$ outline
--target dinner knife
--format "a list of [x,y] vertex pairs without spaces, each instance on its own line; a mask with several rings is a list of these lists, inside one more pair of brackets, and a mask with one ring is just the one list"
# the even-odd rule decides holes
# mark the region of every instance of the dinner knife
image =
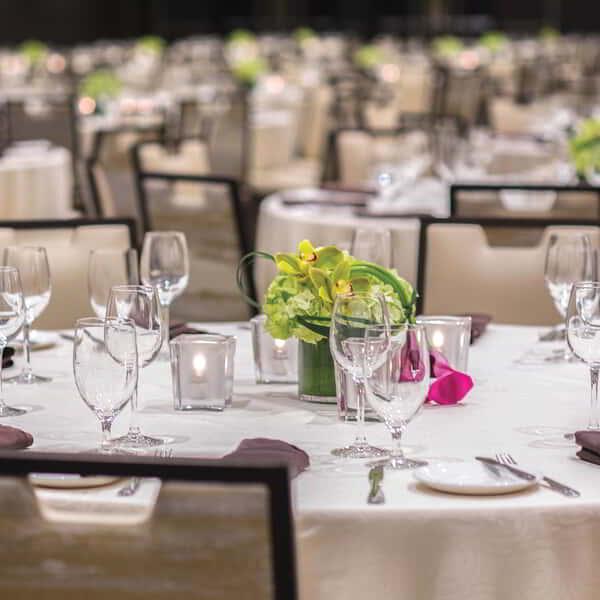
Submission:
[[508,465],[491,458],[486,457],[476,456],[476,460],[489,465],[495,465],[493,466],[503,467],[518,477],[525,480],[530,481],[537,479],[536,475],[529,473],[511,465]]

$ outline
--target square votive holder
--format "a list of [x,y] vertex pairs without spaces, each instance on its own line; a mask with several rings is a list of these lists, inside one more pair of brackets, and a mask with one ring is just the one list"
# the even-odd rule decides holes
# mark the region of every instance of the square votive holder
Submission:
[[173,388],[174,408],[180,411],[209,410],[217,411],[222,410],[231,404],[233,390],[234,360],[236,345],[236,337],[216,334],[183,334],[172,340],[169,345]]
[[285,340],[273,338],[265,328],[266,315],[258,315],[250,319],[256,383],[298,383],[298,340],[294,338]]
[[471,333],[471,316],[421,316],[417,318],[417,323],[424,326],[428,343],[429,349],[440,353],[453,369],[463,372],[467,372],[468,362],[468,357]]

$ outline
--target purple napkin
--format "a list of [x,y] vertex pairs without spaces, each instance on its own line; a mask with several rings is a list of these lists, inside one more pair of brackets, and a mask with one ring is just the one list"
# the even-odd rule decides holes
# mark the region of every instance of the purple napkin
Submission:
[[585,461],[600,465],[600,431],[583,430],[575,432],[575,439],[577,444],[581,446],[581,450],[576,453],[578,457]]
[[32,435],[22,430],[8,426],[0,425],[0,449],[23,449],[32,445],[34,441]]
[[288,467],[290,478],[294,478],[307,468],[310,463],[307,453],[295,446],[279,440],[264,438],[243,439],[236,449],[232,452],[224,456],[225,459],[238,459],[246,461],[272,461],[285,463]]
[[6,346],[3,351],[2,356],[2,368],[6,368],[11,366],[14,364],[12,358],[15,352],[14,348]]
[[487,326],[493,318],[489,315],[481,313],[475,313],[473,314],[464,314],[459,316],[471,316],[471,333],[470,344],[472,344],[480,337],[485,333]]

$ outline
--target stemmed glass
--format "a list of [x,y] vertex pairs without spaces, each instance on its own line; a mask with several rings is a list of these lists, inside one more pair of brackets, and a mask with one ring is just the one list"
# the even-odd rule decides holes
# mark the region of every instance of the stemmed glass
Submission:
[[[161,347],[162,335],[158,300],[156,290],[150,286],[134,285],[119,285],[112,288],[108,301],[106,312],[107,318],[129,319],[134,322],[137,341],[138,367],[142,369],[151,363],[156,357]],[[115,440],[115,443],[128,448],[144,448],[164,444],[163,440],[143,434],[139,425],[138,412],[138,386],[137,381],[132,397],[130,426],[126,435]]]
[[386,268],[391,268],[392,264],[391,237],[390,231],[386,229],[362,228],[358,228],[354,231],[351,249],[351,255],[358,259],[375,263]]
[[182,294],[187,286],[189,277],[189,264],[187,242],[184,234],[180,232],[166,231],[158,231],[145,234],[141,259],[141,276],[143,284],[156,287],[161,308],[164,331],[163,345],[161,351],[161,359],[169,361],[169,315],[170,305],[176,297]]
[[572,287],[567,310],[566,321],[567,342],[574,355],[589,366],[591,386],[590,403],[590,413],[587,429],[592,430],[600,430],[600,414],[598,404],[598,382],[600,371],[600,281],[584,281],[575,283]]
[[90,251],[88,263],[88,288],[91,307],[99,318],[104,318],[111,289],[117,285],[135,285],[139,283],[138,262],[137,250],[133,249],[98,249]]
[[[544,274],[545,282],[557,310],[563,319],[564,324],[572,286],[574,282],[595,279],[594,253],[588,235],[580,233],[569,233],[551,234],[547,248]],[[557,361],[572,361],[573,357],[566,344],[563,352],[552,356],[548,360]]]
[[[408,424],[418,413],[426,400],[429,388],[430,372],[428,343],[425,330],[422,325],[403,324],[393,326],[388,350],[385,355],[385,360],[382,365],[374,369],[365,366],[365,389],[368,403],[383,420],[388,428],[396,445],[385,466],[392,469],[411,469],[427,464],[422,461],[412,460],[405,457],[401,445],[401,438]],[[366,335],[369,339],[374,337],[369,330]]]
[[8,406],[3,399],[2,386],[2,355],[7,343],[17,335],[23,325],[25,317],[25,307],[19,273],[14,267],[0,267],[0,417],[18,416],[24,414],[25,410]]
[[16,268],[19,272],[22,287],[25,306],[25,320],[23,324],[23,334],[26,363],[21,373],[5,381],[20,384],[29,384],[50,382],[51,378],[33,373],[31,366],[30,328],[33,322],[40,316],[50,302],[51,290],[50,272],[46,249],[42,247],[15,246],[4,248],[3,265]]
[[367,441],[364,430],[365,412],[365,400],[364,385],[365,369],[375,369],[383,363],[389,343],[389,318],[385,300],[382,295],[363,292],[337,295],[332,311],[329,341],[332,355],[338,366],[349,374],[352,378],[357,390],[357,430],[355,440],[351,445],[332,450],[332,455],[349,458],[366,458],[386,456],[388,451],[371,445]]
[[113,421],[132,397],[137,384],[138,372],[138,362],[135,327],[131,320],[115,319],[84,318],[77,321],[74,334],[73,353],[73,371],[78,392],[85,403],[99,419],[102,427],[102,441],[99,451],[109,453],[117,451],[115,444],[111,437],[111,429]]

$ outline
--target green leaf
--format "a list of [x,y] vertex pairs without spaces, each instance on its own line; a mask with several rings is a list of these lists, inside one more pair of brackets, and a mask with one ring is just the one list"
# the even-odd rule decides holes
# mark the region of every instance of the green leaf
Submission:
[[287,253],[276,253],[275,256],[275,261],[277,268],[280,272],[293,275],[302,274],[303,272],[301,262],[295,255]]
[[335,268],[344,260],[345,256],[343,252],[334,246],[326,246],[316,250],[317,258],[315,265],[320,268],[331,269]]

